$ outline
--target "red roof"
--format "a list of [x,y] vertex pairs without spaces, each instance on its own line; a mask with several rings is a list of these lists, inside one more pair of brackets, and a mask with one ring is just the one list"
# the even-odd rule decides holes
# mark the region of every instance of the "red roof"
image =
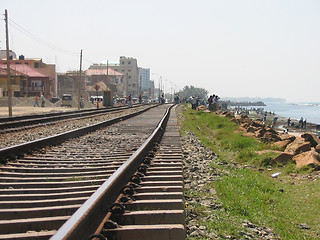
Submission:
[[[0,68],[0,76],[7,76],[7,68]],[[23,75],[23,74],[14,70],[10,68],[10,74],[13,75],[19,75],[19,76]]]
[[107,69],[109,70],[105,69],[90,69],[86,70],[86,75],[107,75],[118,76],[122,76],[123,74],[116,71],[110,68]]
[[[19,73],[26,75],[29,77],[33,77],[48,78],[49,76],[41,72],[34,68],[33,68],[26,64],[10,64],[10,69],[11,69],[18,72]],[[2,69],[6,69],[7,67],[7,65],[5,64],[0,64],[0,68]]]

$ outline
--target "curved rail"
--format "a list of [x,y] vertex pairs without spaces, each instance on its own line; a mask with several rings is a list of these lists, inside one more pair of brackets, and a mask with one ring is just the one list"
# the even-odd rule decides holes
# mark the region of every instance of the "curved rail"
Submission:
[[154,131],[150,135],[146,141],[142,145],[125,163],[104,182],[101,186],[72,216],[56,233],[50,240],[75,239],[87,239],[97,229],[105,215],[107,210],[111,207],[122,189],[129,180],[132,175],[140,165],[142,160],[156,141],[159,135],[163,132],[170,115],[171,106],[166,112]]

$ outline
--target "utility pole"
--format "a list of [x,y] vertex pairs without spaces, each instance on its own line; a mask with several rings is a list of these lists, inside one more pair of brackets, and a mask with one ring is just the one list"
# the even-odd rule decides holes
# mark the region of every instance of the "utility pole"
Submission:
[[8,95],[7,93],[8,99],[8,103],[9,117],[12,117],[12,95],[11,82],[10,65],[9,48],[9,42],[8,25],[8,19],[7,8],[5,11],[5,16],[6,34],[6,48],[7,66],[7,89]]
[[81,100],[80,93],[81,95],[81,81],[82,65],[82,50],[81,48],[80,57],[80,68],[79,77],[79,81],[78,96],[78,110],[80,110]]

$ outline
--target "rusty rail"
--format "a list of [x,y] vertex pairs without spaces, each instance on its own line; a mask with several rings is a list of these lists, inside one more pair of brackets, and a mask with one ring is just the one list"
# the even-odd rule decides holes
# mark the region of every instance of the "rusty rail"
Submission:
[[170,115],[171,106],[166,112],[164,116],[159,123],[156,128],[138,150],[114,173],[101,186],[71,217],[56,233],[50,240],[75,239],[88,239],[89,236],[94,233],[106,214],[117,198],[123,187],[124,187],[141,163],[141,161],[148,152],[161,133],[163,132]]
[[43,138],[25,143],[13,146],[0,149],[0,163],[4,159],[13,158],[36,149],[50,145],[54,145],[71,138],[78,137],[103,127],[109,126],[115,123],[122,121],[140,114],[156,106],[154,105],[149,108],[142,110],[138,112],[115,118],[89,126],[83,127],[73,130],[52,136]]

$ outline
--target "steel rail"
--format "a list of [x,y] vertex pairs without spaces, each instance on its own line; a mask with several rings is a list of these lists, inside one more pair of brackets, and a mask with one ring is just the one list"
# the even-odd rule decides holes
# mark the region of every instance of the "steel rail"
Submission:
[[91,234],[93,234],[98,227],[108,211],[112,206],[123,188],[128,182],[137,169],[141,164],[143,159],[152,147],[161,133],[163,132],[170,115],[171,106],[167,110],[164,116],[160,121],[155,129],[148,138],[135,153],[104,182],[97,190],[71,217],[56,233],[50,240],[69,240],[76,239],[74,240],[88,239]]
[[130,118],[138,115],[152,108],[156,107],[156,104],[146,109],[133,113],[123,116],[118,117],[88,126],[83,127],[55,135],[39,139],[25,143],[0,149],[0,163],[3,162],[3,159],[11,159],[33,150],[41,148],[50,145],[55,145],[60,143],[66,140],[84,135],[88,133],[96,130],[103,127],[109,126],[113,124]]
[[[117,108],[108,108],[94,109],[90,109],[82,111],[75,111],[69,112],[55,113],[29,116],[29,115],[21,117],[17,117],[17,119],[12,119],[6,122],[4,121],[0,121],[0,130],[1,130],[9,128],[14,128],[23,126],[30,125],[45,123],[67,119],[79,117],[83,117],[107,112],[111,112],[120,110],[129,109],[129,107],[121,107]],[[141,105],[137,105],[133,107],[138,107]]]

